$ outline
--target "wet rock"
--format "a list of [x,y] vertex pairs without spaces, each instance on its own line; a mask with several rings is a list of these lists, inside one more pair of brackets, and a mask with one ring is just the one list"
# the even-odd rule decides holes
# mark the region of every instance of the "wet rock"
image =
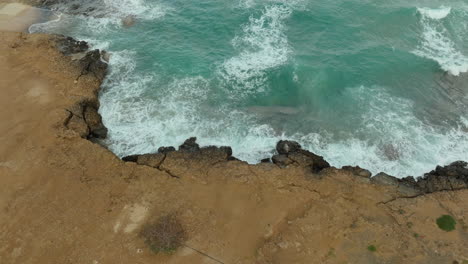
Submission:
[[109,52],[102,50],[101,52],[101,56],[102,60],[103,60],[107,63],[109,63],[111,55]]
[[326,168],[330,167],[330,165],[324,158],[313,153],[302,149],[300,144],[296,142],[292,141],[278,141],[276,148],[279,154],[272,157],[273,163],[274,163],[281,167],[286,167],[293,164],[303,167],[310,167],[313,173],[317,173]]
[[175,151],[177,150],[173,147],[172,146],[168,147],[161,147],[158,149],[158,153],[164,153],[164,154]]
[[99,50],[94,50],[89,52],[88,52],[83,58],[79,60],[79,64],[82,70],[81,71],[81,76],[89,74],[93,74],[99,81],[103,81],[105,77],[107,72],[108,64],[102,61],[101,58],[101,54]]
[[266,158],[264,159],[263,159],[259,162],[264,163],[271,163],[272,162],[270,158]]
[[279,154],[287,154],[291,152],[295,152],[301,149],[302,148],[300,144],[294,141],[284,141],[282,140],[277,143],[276,149]]
[[371,178],[371,182],[375,184],[384,185],[397,186],[399,185],[399,181],[398,178],[391,176],[385,173],[382,172],[380,173]]
[[197,138],[195,137],[193,137],[188,139],[180,146],[179,147],[179,151],[188,152],[196,152],[200,150],[200,148],[198,144],[196,142]]
[[354,174],[355,175],[366,178],[370,178],[372,175],[373,174],[369,171],[365,169],[361,168],[358,166],[346,166],[342,167],[342,170],[348,171]]
[[74,38],[62,36],[58,36],[56,40],[56,44],[57,48],[61,53],[65,55],[69,55],[73,54],[80,53],[87,51],[89,47],[88,43],[84,41],[79,41],[74,39]]
[[108,129],[103,125],[101,116],[98,112],[96,108],[91,106],[87,106],[84,111],[84,119],[89,128],[90,135],[88,136],[103,139],[107,137]]

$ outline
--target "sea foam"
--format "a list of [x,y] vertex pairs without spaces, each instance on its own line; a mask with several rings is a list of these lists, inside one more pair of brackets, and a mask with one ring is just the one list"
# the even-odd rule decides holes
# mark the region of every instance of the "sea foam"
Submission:
[[423,29],[421,43],[417,49],[412,52],[416,55],[437,61],[442,69],[449,72],[457,77],[461,73],[468,71],[468,57],[460,51],[450,37],[453,37],[444,25],[442,20],[448,16],[451,11],[451,7],[442,7],[438,9],[418,8],[418,11],[421,15],[421,22]]
[[288,61],[291,49],[284,31],[285,27],[284,20],[290,16],[292,11],[289,7],[281,5],[273,5],[266,7],[262,15],[258,18],[250,17],[249,22],[243,27],[241,35],[235,37],[232,41],[233,46],[240,51],[238,55],[225,61],[220,68],[219,73],[224,80],[226,86],[233,87],[237,91],[235,96],[241,96],[264,91],[264,87],[267,71],[275,68],[284,64]]

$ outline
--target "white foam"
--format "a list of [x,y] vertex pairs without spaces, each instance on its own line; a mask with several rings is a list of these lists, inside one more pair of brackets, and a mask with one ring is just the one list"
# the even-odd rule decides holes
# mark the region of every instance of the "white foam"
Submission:
[[267,71],[285,64],[288,60],[291,52],[291,48],[284,32],[284,20],[290,16],[292,12],[290,8],[280,5],[273,5],[265,8],[263,14],[258,18],[250,17],[249,22],[243,28],[242,34],[234,38],[232,42],[235,48],[240,49],[240,54],[225,61],[220,68],[219,73],[226,83],[226,85],[242,91],[236,92],[236,96],[243,94],[255,93],[264,91]]
[[448,7],[442,6],[440,7],[435,9],[427,8],[417,8],[418,12],[423,16],[432,19],[439,20],[444,18],[448,16],[451,12],[451,7]]
[[446,17],[450,12],[451,8],[447,7],[443,7],[439,9],[418,8],[419,12],[423,15],[421,19],[421,23],[423,27],[422,39],[421,43],[417,49],[412,52],[416,55],[437,61],[443,70],[447,71],[454,75],[458,76],[460,73],[468,71],[468,57],[464,55],[461,51],[457,49],[456,44],[451,39],[450,33],[447,30],[441,21],[438,20]]

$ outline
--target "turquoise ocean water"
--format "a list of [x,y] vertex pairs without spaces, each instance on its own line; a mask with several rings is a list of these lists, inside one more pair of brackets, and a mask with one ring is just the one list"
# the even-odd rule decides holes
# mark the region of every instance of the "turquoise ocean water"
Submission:
[[[159,146],[180,145],[187,137],[196,136],[201,145],[231,145],[235,156],[252,163],[271,156],[278,139],[291,139],[300,142],[306,148],[325,157],[333,166],[358,165],[376,173],[382,171],[398,176],[418,176],[436,167],[457,160],[468,160],[468,77],[462,73],[468,71],[468,1],[406,0],[364,0],[248,0],[234,1],[212,0],[189,1],[185,0],[117,0],[83,1],[53,6],[60,19],[30,27],[32,32],[60,33],[88,41],[95,48],[106,49],[111,53],[110,73],[102,88],[100,110],[110,135],[104,143],[119,156],[154,152]],[[122,26],[121,20],[128,16],[134,17],[136,22],[131,28]]]

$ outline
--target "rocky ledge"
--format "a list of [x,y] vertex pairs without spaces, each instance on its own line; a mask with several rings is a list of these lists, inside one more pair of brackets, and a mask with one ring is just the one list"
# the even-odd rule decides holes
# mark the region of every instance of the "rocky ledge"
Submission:
[[[59,35],[55,37],[56,48],[63,54],[72,58],[72,62],[80,73],[75,82],[78,82],[80,78],[89,75],[93,76],[100,84],[104,79],[107,73],[108,65],[104,59],[106,52],[97,49],[93,50],[89,50],[89,45],[84,41],[78,41],[72,38]],[[99,105],[97,90],[93,97],[81,100],[67,110],[69,114],[64,123],[65,127],[78,133],[83,138],[91,139],[98,138],[102,139],[106,138],[108,129],[103,124],[101,115],[98,113]]]
[[[434,170],[419,178],[409,177],[401,179],[384,173],[380,173],[374,176],[367,170],[359,167],[345,166],[340,170],[346,171],[358,177],[370,179],[370,183],[381,185],[394,186],[403,194],[418,196],[419,195],[443,191],[452,191],[468,188],[468,163],[463,161],[458,161],[443,167],[439,166]],[[237,160],[232,154],[232,149],[229,147],[222,147],[210,146],[201,148],[196,142],[196,137],[186,140],[176,151],[175,147],[160,147],[157,152],[148,154],[127,156],[122,159],[128,162],[134,162],[140,165],[144,165],[148,166],[169,172],[170,170],[164,166],[166,159],[177,160],[181,162],[194,161],[212,165],[221,162],[225,162]],[[322,171],[332,167],[323,157],[303,149],[299,143],[292,141],[285,141],[283,140],[278,142],[276,148],[277,154],[270,159],[263,160],[264,163],[271,161],[281,168],[300,167],[305,169],[313,174],[322,175]]]

